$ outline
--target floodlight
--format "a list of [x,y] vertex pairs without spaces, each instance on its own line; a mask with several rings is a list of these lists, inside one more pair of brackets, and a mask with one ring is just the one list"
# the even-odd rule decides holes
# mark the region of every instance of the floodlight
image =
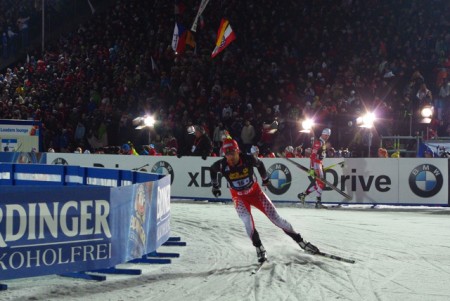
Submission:
[[374,114],[375,113],[369,112],[357,118],[356,121],[357,126],[364,128],[372,128],[374,124],[376,118]]
[[307,133],[309,133],[312,129],[314,125],[314,121],[312,119],[306,118],[308,119],[305,119],[301,122],[302,130],[300,130],[300,132]]
[[420,113],[421,118],[420,123],[431,123],[433,114],[434,114],[434,107],[430,105],[426,105],[421,108]]
[[136,129],[139,130],[146,128],[150,128],[154,126],[155,122],[154,116],[146,115],[141,117],[135,117],[137,118],[133,119],[133,125],[136,125]]

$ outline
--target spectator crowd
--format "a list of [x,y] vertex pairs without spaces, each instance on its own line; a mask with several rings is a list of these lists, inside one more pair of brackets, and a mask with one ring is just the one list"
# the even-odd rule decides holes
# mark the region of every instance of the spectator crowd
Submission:
[[[34,38],[28,35],[22,43],[28,50],[17,61],[0,72],[0,119],[29,119],[42,121],[44,151],[51,148],[57,152],[73,152],[79,148],[91,152],[129,153],[132,149],[141,154],[193,155],[206,156],[194,148],[200,136],[210,140],[212,145],[209,155],[220,155],[221,140],[228,136],[233,137],[247,153],[256,145],[259,153],[266,156],[281,156],[293,150],[301,156],[310,145],[312,133],[301,133],[300,122],[306,118],[314,118],[316,134],[326,127],[333,129],[330,142],[337,154],[350,153],[355,157],[367,155],[367,146],[372,144],[376,153],[381,136],[413,136],[422,134],[426,130],[430,138],[450,136],[450,85],[448,73],[450,64],[450,1],[327,0],[245,1],[210,1],[203,13],[194,36],[195,47],[187,45],[183,52],[175,53],[171,46],[175,21],[190,29],[198,9],[199,0],[161,1],[115,0],[105,10],[94,14],[74,31],[66,32],[47,43],[44,52],[30,42]],[[13,49],[9,45],[17,45],[13,34],[23,29],[17,20],[27,23],[25,11],[33,11],[37,6],[24,7],[12,5],[1,21],[3,37],[2,54],[9,57]],[[227,18],[237,38],[224,51],[211,59],[221,18]],[[374,112],[378,119],[373,130],[358,128],[355,119],[367,111]],[[426,126],[420,124],[417,112],[425,104],[433,104],[435,111],[432,122]],[[136,117],[151,115],[156,119],[155,125],[136,130]],[[67,1],[48,1],[63,6]]]

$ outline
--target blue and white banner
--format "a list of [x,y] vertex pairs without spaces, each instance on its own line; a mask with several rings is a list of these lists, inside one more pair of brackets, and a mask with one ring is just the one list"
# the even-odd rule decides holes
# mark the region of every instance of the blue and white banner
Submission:
[[113,225],[111,219],[113,214],[109,197],[109,189],[105,187],[85,187],[81,189],[77,187],[28,187],[13,186],[1,188],[0,198],[0,279],[9,279],[96,269],[111,266],[120,262],[112,256]]
[[170,177],[166,176],[156,181],[137,183],[132,185],[112,188],[108,187],[79,185],[75,186],[2,186],[0,192],[0,280],[110,268],[116,265],[144,255],[154,251],[168,239],[170,234]]
[[419,145],[417,157],[426,157],[425,154],[427,151],[431,156],[432,157],[439,157],[448,158],[450,155],[450,143],[449,141],[430,140],[422,142]]
[[8,120],[0,119],[0,152],[23,152],[40,151],[42,130],[41,132],[41,122],[37,121],[25,120]]

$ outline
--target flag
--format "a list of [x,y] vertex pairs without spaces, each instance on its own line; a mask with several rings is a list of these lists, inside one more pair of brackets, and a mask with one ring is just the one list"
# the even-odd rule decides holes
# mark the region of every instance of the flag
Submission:
[[212,59],[213,58],[229,45],[230,43],[236,39],[235,35],[227,19],[222,19],[221,22],[218,32],[217,37],[216,46],[211,55]]
[[95,9],[91,3],[90,0],[87,0],[87,1],[93,15],[95,13]]
[[191,46],[192,48],[196,48],[196,43],[193,35],[191,31],[187,30],[186,36],[186,40],[185,44]]
[[172,49],[177,53],[182,53],[184,50],[186,42],[186,35],[187,33],[185,29],[181,24],[177,23],[175,23],[174,31],[173,35],[172,44]]
[[191,28],[191,31],[196,32],[198,19],[204,10],[209,1],[210,0],[202,0],[202,2],[201,2],[196,16],[194,20],[193,24]]

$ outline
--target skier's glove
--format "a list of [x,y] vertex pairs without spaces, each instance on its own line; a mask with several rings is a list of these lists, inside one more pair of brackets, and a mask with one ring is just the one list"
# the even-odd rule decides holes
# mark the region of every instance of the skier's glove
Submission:
[[219,187],[217,186],[213,186],[212,188],[212,192],[215,197],[217,198],[221,196],[221,191]]
[[308,173],[310,177],[315,177],[315,173],[314,169],[309,169]]
[[264,179],[262,181],[262,186],[265,186],[266,187],[270,185],[270,179],[268,178]]

